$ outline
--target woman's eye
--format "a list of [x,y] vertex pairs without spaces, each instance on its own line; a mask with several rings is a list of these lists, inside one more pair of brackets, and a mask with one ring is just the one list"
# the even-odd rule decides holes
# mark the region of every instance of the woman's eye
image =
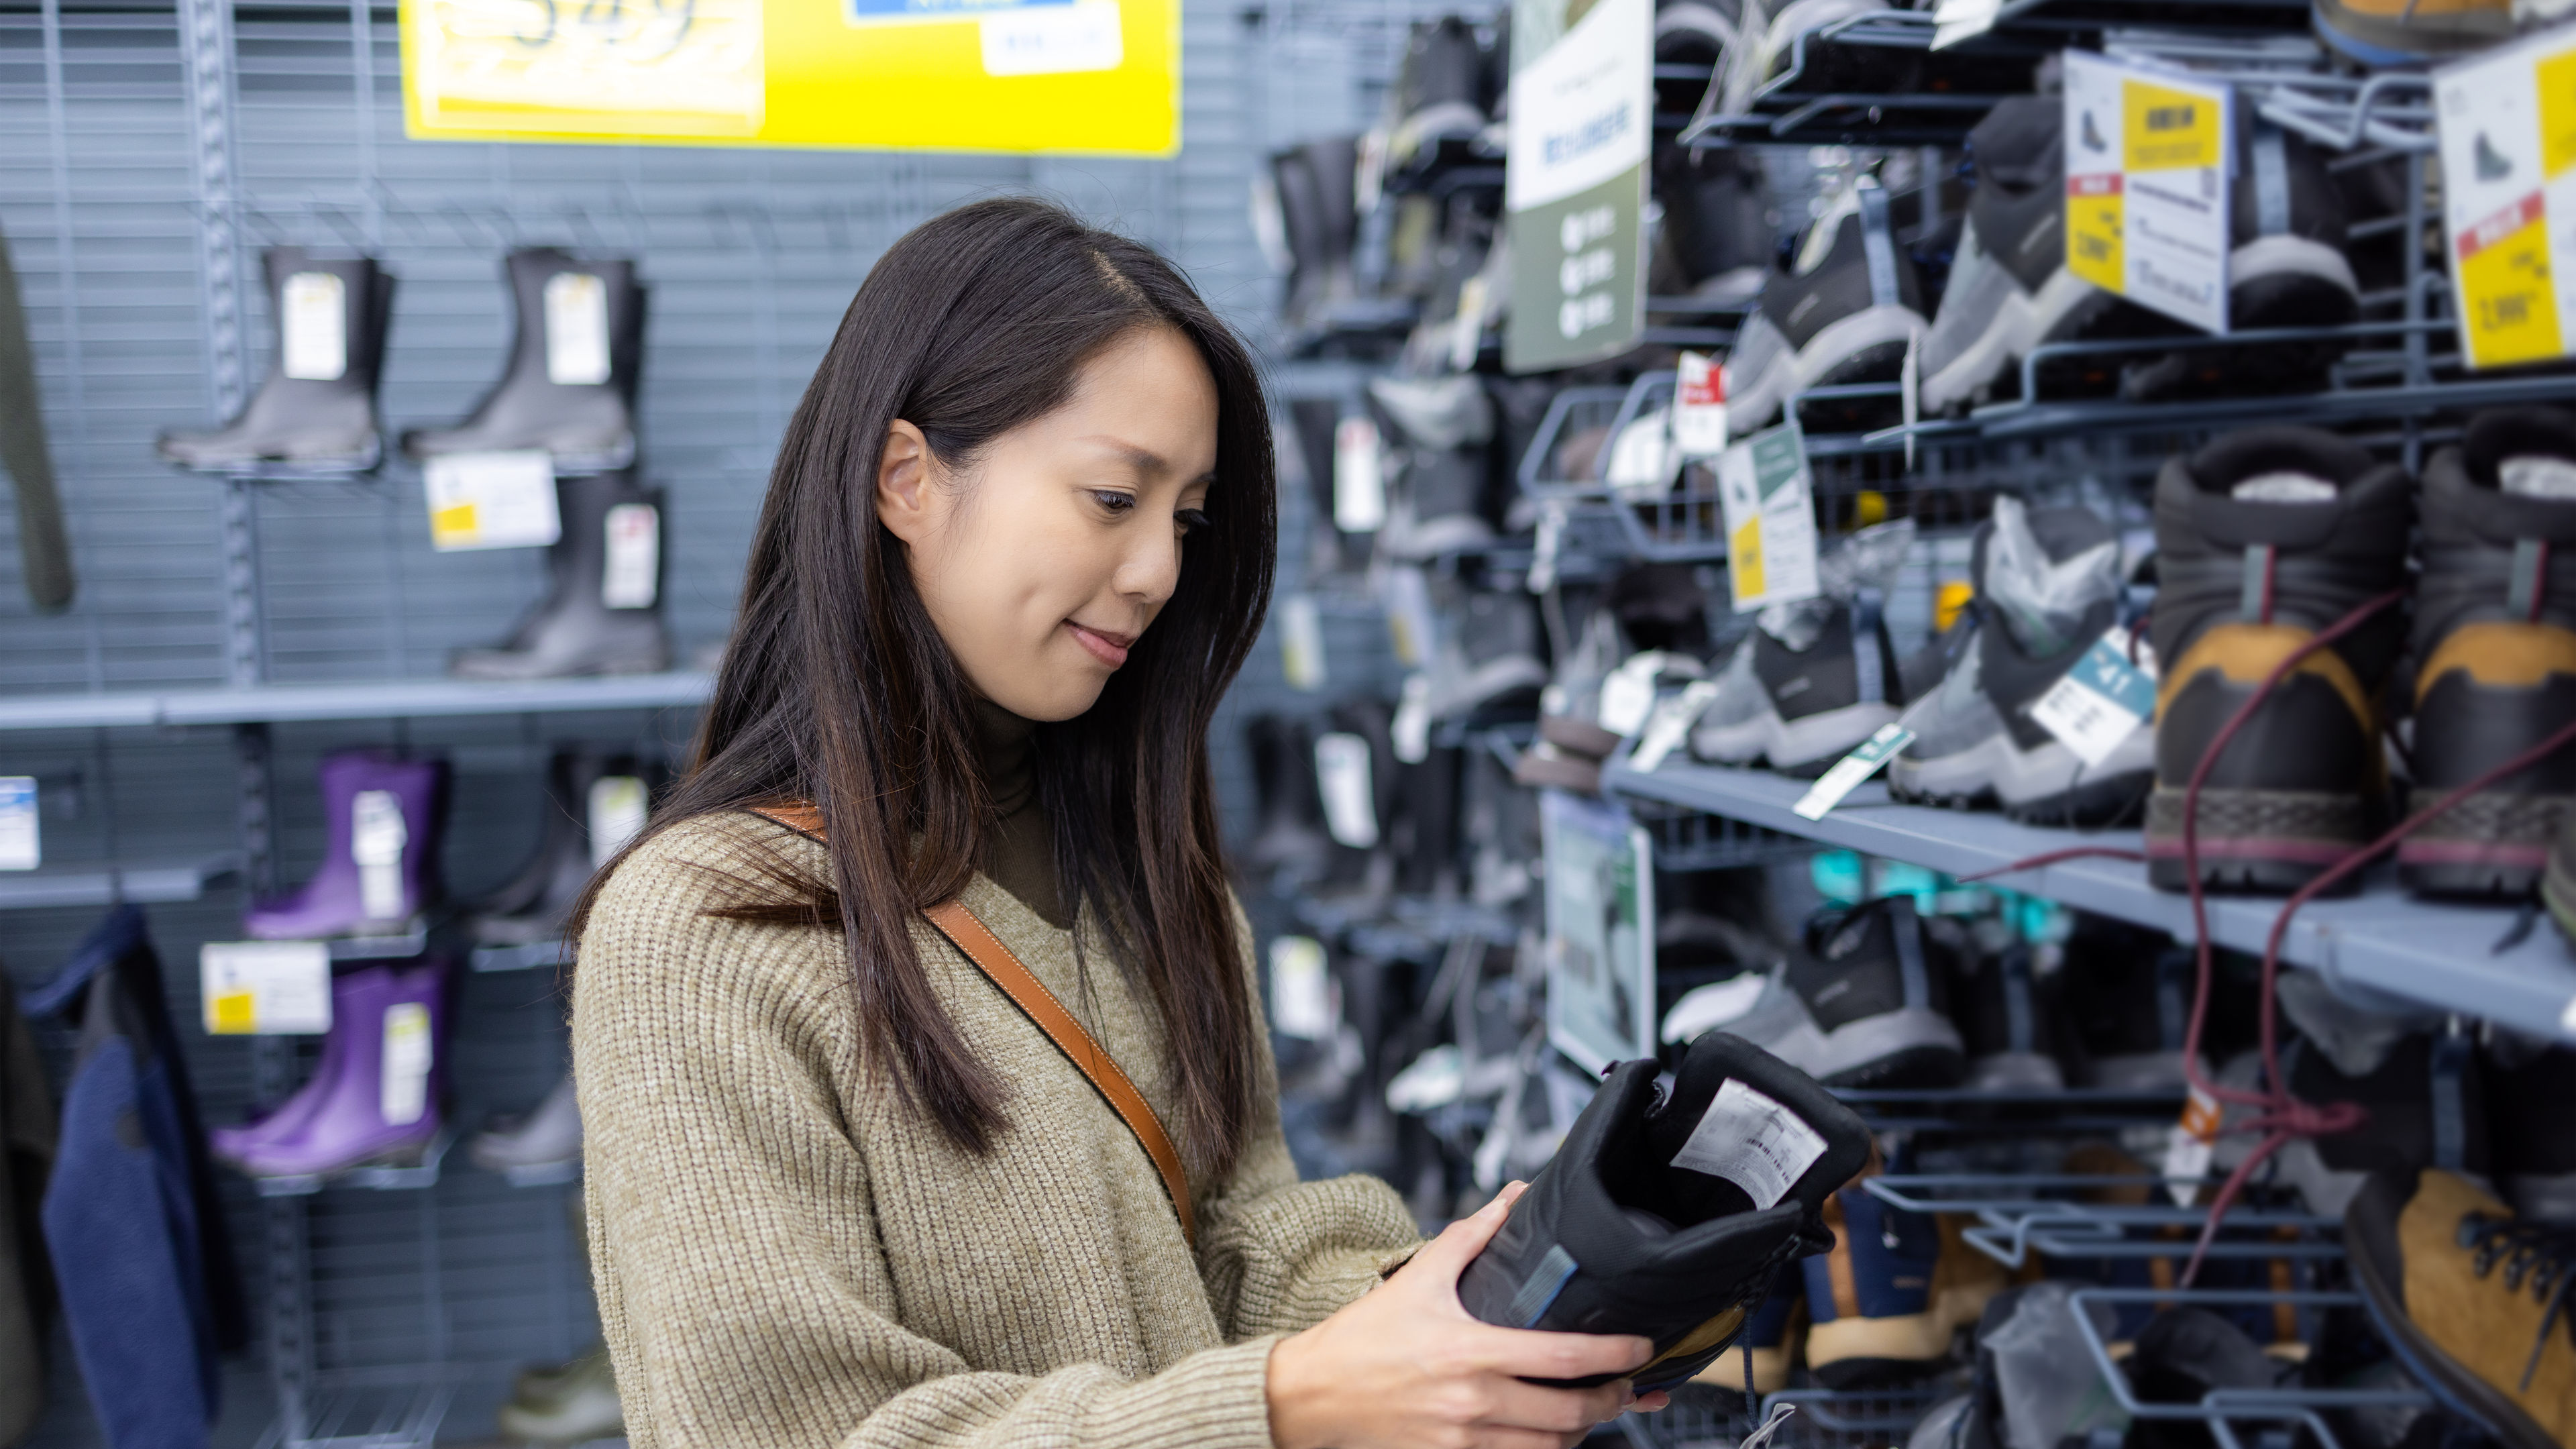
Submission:
[[1176,512],[1175,520],[1179,530],[1184,535],[1202,530],[1209,526],[1210,519],[1204,511],[1197,509],[1183,509]]
[[1132,510],[1136,505],[1137,500],[1133,495],[1123,492],[1108,490],[1095,490],[1093,496],[1098,503],[1113,514],[1119,514]]

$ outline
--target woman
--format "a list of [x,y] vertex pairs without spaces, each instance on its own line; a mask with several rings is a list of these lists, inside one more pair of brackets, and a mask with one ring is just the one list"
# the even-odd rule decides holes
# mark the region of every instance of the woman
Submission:
[[[786,434],[751,553],[738,623],[686,777],[643,836],[603,873],[583,913],[573,1019],[597,1294],[636,1449],[702,1445],[1529,1446],[1569,1444],[1629,1402],[1624,1381],[1578,1392],[1522,1381],[1625,1373],[1647,1358],[1646,1340],[1508,1331],[1473,1322],[1457,1304],[1456,1277],[1500,1223],[1508,1197],[1424,1246],[1389,1188],[1364,1176],[1301,1185],[1283,1145],[1246,924],[1226,887],[1204,744],[1212,712],[1256,637],[1270,582],[1275,503],[1265,408],[1246,353],[1173,270],[1147,250],[1032,201],[994,200],[942,215],[897,242],[865,280]],[[1182,1200],[1106,1094],[924,910],[954,901],[1045,986],[1125,1073],[1174,1143]]]

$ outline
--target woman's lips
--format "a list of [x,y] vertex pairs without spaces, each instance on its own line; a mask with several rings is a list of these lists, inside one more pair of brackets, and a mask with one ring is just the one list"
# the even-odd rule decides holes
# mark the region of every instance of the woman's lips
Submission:
[[1093,629],[1068,620],[1067,626],[1084,648],[1103,664],[1112,669],[1120,667],[1126,660],[1136,636],[1115,634]]

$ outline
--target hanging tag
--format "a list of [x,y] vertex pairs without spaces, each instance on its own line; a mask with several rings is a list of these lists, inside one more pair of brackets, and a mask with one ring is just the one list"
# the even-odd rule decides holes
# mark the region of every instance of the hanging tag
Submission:
[[2571,118],[2569,76],[2576,50],[2565,27],[2547,28],[2513,44],[2493,47],[2439,69],[2434,76],[2444,230],[2456,298],[2454,308],[2462,351],[2476,369],[2564,356],[2576,342],[2576,289],[2557,280],[2576,273],[2576,240],[2567,225],[2576,208],[2566,167]]
[[1642,731],[1639,742],[1628,761],[1629,768],[1641,772],[1653,772],[1680,745],[1693,725],[1717,695],[1720,686],[1713,679],[1692,682],[1680,693],[1657,703]]
[[1524,585],[1531,594],[1544,594],[1555,586],[1563,535],[1567,520],[1566,505],[1560,500],[1551,500],[1543,505],[1536,525],[1533,560]]
[[1916,467],[1917,438],[1915,429],[1920,417],[1919,398],[1920,374],[1919,358],[1921,334],[1909,334],[1900,367],[1900,393],[1904,434],[1904,457],[1906,469],[1910,472]]
[[2170,1134],[2163,1167],[2167,1190],[2179,1205],[2190,1206],[2209,1169],[2224,1116],[2218,1102],[2196,1085],[2190,1090],[2179,1121]]
[[1601,686],[1598,716],[1602,728],[1623,738],[1635,734],[1645,723],[1655,700],[1655,682],[1667,659],[1662,651],[1648,650],[1635,653],[1610,672]]
[[409,915],[400,866],[408,834],[398,796],[389,790],[358,791],[352,806],[352,855],[359,868],[362,908],[365,919],[378,922],[399,920]]
[[558,385],[595,385],[607,382],[610,374],[606,292],[602,279],[591,273],[568,271],[555,274],[546,281],[543,291],[549,380]]
[[1311,692],[1321,688],[1327,680],[1326,654],[1319,609],[1313,596],[1301,593],[1288,596],[1282,604],[1280,637],[1283,677],[1289,687],[1300,692]]
[[1319,942],[1307,936],[1285,935],[1273,939],[1270,948],[1272,1028],[1283,1036],[1318,1042],[1330,1038],[1336,1021],[1325,949]]
[[1613,440],[1604,473],[1605,482],[1613,494],[1629,502],[1648,502],[1669,494],[1680,475],[1684,460],[1674,441],[1670,409],[1659,409],[1642,415],[1621,429]]
[[2063,53],[2066,177],[2065,266],[2074,277],[2210,333],[2227,331],[2228,263],[2231,252],[2230,211],[2231,85],[2070,49]]
[[1388,570],[1382,577],[1381,588],[1396,661],[1409,668],[1425,667],[1432,657],[1436,638],[1436,626],[1429,596],[1426,573],[1419,568],[1401,567]]
[[1673,436],[1680,453],[1688,459],[1706,459],[1720,456],[1728,446],[1724,369],[1710,355],[1686,351],[1679,353],[1673,421]]
[[1408,764],[1419,764],[1428,758],[1430,745],[1429,735],[1432,718],[1430,704],[1430,683],[1427,674],[1416,672],[1406,677],[1401,687],[1399,703],[1391,725],[1392,747],[1397,761]]
[[1799,428],[1789,422],[1729,446],[1716,462],[1720,501],[1728,537],[1728,575],[1732,606],[1741,611],[1814,597],[1820,590],[1817,567],[1818,545],[1810,472]]
[[1819,820],[1916,737],[1912,730],[1893,722],[1883,726],[1867,741],[1832,766],[1793,807],[1794,813],[1810,821]]
[[332,1021],[328,944],[318,941],[205,942],[200,951],[201,998],[204,1029],[210,1034],[319,1034],[329,1031]]
[[38,815],[38,789],[36,779],[30,776],[0,777],[0,870],[33,870],[41,864],[41,848]]
[[433,547],[440,551],[549,546],[559,540],[561,529],[551,455],[541,450],[455,454],[430,458],[424,465],[424,481]]
[[648,793],[641,778],[630,775],[605,775],[593,782],[588,793],[586,815],[591,860],[595,870],[604,865],[645,827],[649,808]]
[[1379,433],[1374,421],[1364,416],[1345,416],[1336,425],[1333,480],[1334,526],[1342,532],[1361,533],[1376,531],[1384,522],[1386,506]]
[[2140,664],[2130,663],[2131,635],[2127,627],[2115,625],[2083,653],[2069,671],[2029,706],[2029,716],[2089,766],[2099,766],[2131,735],[2151,721],[2157,697],[2152,656],[2140,645]]
[[338,275],[327,272],[301,272],[288,275],[281,290],[280,371],[288,379],[337,382],[347,371],[345,285]]
[[426,1111],[428,1079],[432,1063],[431,1021],[427,1006],[419,1002],[403,1002],[387,1007],[383,1015],[382,1067],[380,1081],[380,1111],[386,1125],[405,1125],[419,1121]]
[[1315,742],[1316,768],[1328,832],[1338,844],[1355,849],[1371,849],[1379,842],[1379,827],[1375,811],[1369,745],[1356,734],[1336,732],[1321,735]]
[[1482,274],[1468,278],[1461,286],[1459,305],[1450,340],[1450,361],[1454,371],[1465,372],[1472,370],[1481,347],[1487,288]]
[[601,589],[601,604],[608,609],[641,609],[653,607],[658,595],[659,555],[659,510],[650,503],[628,503],[611,506],[605,517],[606,552]]

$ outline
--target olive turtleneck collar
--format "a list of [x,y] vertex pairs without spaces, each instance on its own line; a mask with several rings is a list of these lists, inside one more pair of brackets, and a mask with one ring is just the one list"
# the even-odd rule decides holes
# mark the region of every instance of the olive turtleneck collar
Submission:
[[982,845],[980,867],[999,885],[1059,930],[1071,927],[1072,918],[1063,901],[1054,855],[1053,824],[1037,806],[1034,776],[1034,723],[985,699],[974,700],[975,749],[986,787],[997,815]]

